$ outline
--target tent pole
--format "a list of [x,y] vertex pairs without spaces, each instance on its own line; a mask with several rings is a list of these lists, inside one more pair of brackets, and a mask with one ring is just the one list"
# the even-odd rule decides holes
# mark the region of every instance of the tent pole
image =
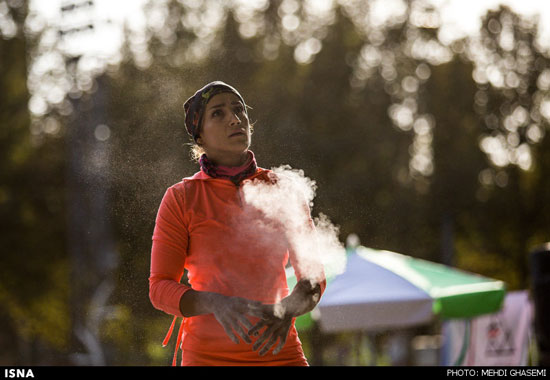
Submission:
[[460,353],[455,363],[454,362],[454,366],[458,366],[463,365],[468,347],[469,347],[471,323],[470,319],[466,319],[465,321],[465,325],[463,343]]

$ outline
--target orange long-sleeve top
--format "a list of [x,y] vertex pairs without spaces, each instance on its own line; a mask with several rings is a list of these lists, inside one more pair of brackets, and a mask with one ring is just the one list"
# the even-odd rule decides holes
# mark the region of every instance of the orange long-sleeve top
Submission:
[[[275,221],[265,220],[261,211],[250,207],[243,203],[242,187],[237,186],[227,179],[213,178],[201,171],[168,188],[161,202],[157,215],[152,244],[149,296],[154,307],[182,319],[175,353],[181,344],[182,354],[182,365],[308,365],[295,328],[293,324],[284,347],[277,355],[267,354],[263,356],[252,350],[252,344],[232,342],[212,314],[184,318],[179,308],[180,297],[188,290],[206,291],[247,298],[269,304],[276,303],[289,294],[285,271],[288,261],[292,263],[298,280],[303,277],[299,264],[279,224]],[[270,182],[269,170],[259,168],[247,181],[257,179]],[[180,282],[186,268],[189,286]],[[320,283],[322,292],[327,284],[322,276]],[[308,211],[306,223],[312,224]],[[250,316],[252,324],[258,320]],[[174,329],[175,318],[170,331]]]

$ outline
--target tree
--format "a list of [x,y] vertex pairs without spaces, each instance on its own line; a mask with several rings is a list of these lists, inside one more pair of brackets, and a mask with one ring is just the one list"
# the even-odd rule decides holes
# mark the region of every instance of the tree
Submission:
[[544,47],[537,43],[537,23],[520,17],[505,6],[497,10],[488,12],[483,21],[480,38],[471,40],[467,53],[474,66],[472,75],[476,82],[477,91],[474,97],[474,105],[478,119],[482,122],[479,147],[488,157],[486,168],[480,172],[480,187],[477,192],[478,208],[468,220],[469,228],[465,229],[465,239],[461,244],[467,249],[473,249],[477,254],[463,252],[469,261],[474,261],[473,256],[484,257],[501,271],[498,276],[505,278],[512,288],[527,288],[529,276],[527,262],[529,250],[549,239],[546,211],[547,198],[543,189],[547,184],[547,178],[543,173],[548,167],[547,156],[543,151],[547,144],[548,116],[545,102],[548,92],[548,57]]
[[[1,348],[4,355],[8,352],[7,363],[20,365],[39,364],[50,359],[53,364],[60,358],[55,353],[65,350],[68,339],[68,271],[65,253],[63,186],[64,168],[62,159],[63,141],[50,135],[58,128],[55,122],[47,118],[39,122],[32,122],[28,109],[29,95],[27,88],[27,54],[30,43],[22,31],[27,12],[27,1],[10,3],[3,2],[12,17],[14,33],[0,38],[0,51],[3,57],[11,57],[0,62],[0,86],[2,99],[0,103],[1,126],[0,131],[0,228],[2,239],[2,265],[0,269],[0,301],[3,305],[0,319],[4,327],[0,333],[3,343]],[[17,350],[11,351],[14,344]]]

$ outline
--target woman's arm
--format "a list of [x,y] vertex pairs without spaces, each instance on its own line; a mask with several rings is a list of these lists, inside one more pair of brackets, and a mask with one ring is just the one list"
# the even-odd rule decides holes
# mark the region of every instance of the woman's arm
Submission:
[[169,188],[165,194],[160,205],[153,235],[153,242],[151,254],[151,265],[149,281],[149,297],[154,307],[172,315],[187,317],[212,313],[223,327],[227,334],[235,343],[239,342],[237,335],[245,341],[250,343],[250,338],[246,332],[253,327],[245,315],[263,316],[259,310],[261,303],[236,297],[228,297],[220,294],[209,292],[199,292],[179,282],[184,272],[188,242],[188,233],[184,221],[182,208],[183,200],[183,195],[174,188]]
[[188,241],[188,234],[184,223],[180,204],[183,202],[183,196],[175,188],[168,188],[162,200],[156,218],[152,241],[150,273],[149,280],[149,298],[154,307],[171,315],[182,316],[179,306],[179,302],[183,294],[189,290],[189,286],[180,283],[184,270]]

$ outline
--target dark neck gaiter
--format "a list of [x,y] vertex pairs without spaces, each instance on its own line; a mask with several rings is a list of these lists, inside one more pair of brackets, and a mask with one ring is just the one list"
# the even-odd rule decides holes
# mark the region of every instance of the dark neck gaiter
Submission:
[[256,172],[257,168],[255,157],[252,151],[248,150],[248,159],[242,166],[236,167],[228,167],[216,165],[209,160],[205,153],[202,155],[199,161],[201,168],[201,170],[211,177],[218,178],[228,179],[236,185],[239,186],[242,181]]

